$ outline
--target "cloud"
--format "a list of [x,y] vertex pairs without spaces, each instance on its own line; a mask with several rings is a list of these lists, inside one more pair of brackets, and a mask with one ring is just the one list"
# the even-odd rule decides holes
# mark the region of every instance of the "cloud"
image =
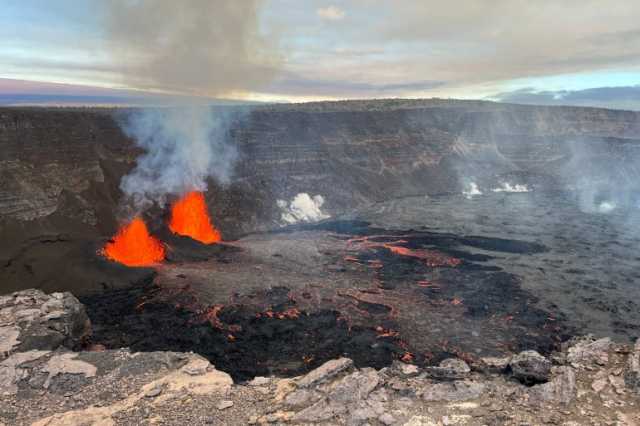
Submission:
[[156,93],[134,90],[123,90],[83,85],[54,83],[0,78],[0,105],[142,105],[146,106],[176,104],[220,105],[225,104],[236,104],[241,102],[223,99],[189,97],[173,95],[169,96]]
[[293,95],[310,95],[321,96],[330,93],[337,93],[345,97],[369,97],[394,95],[406,93],[412,93],[426,91],[442,86],[446,82],[427,80],[423,80],[381,83],[382,84],[344,79],[326,79],[310,77],[291,72],[288,72],[283,74],[265,89],[277,93],[287,93]]
[[[67,7],[62,11],[58,2],[27,1],[41,18],[0,17],[0,61],[4,66],[0,73],[4,77],[42,79],[212,96],[277,95],[279,99],[298,97],[337,98],[352,96],[480,96],[500,90],[508,80],[534,80],[548,76],[605,73],[611,70],[630,72],[640,70],[640,2],[610,0],[604,8],[600,0],[538,0],[468,0],[463,4],[433,0],[355,1],[315,0],[306,3],[294,0],[192,0],[185,2],[170,0],[118,0],[88,3],[81,7],[70,0],[61,0]],[[635,84],[626,80],[614,84]],[[19,31],[28,22],[28,31]]]
[[412,73],[430,73],[431,78],[467,84],[545,75],[562,74],[607,68],[640,65],[640,42],[637,22],[640,17],[640,3],[615,0],[606,9],[596,0],[579,0],[530,2],[522,0],[469,0],[462,9],[455,2],[423,1],[417,2],[399,0],[389,8],[390,15],[369,28],[371,43],[397,43],[411,49],[411,60],[404,62]]
[[621,109],[640,110],[640,85],[633,86],[611,87],[600,87],[581,90],[539,91],[532,88],[525,88],[507,92],[499,93],[489,97],[492,99],[504,102],[527,104],[550,105],[568,105],[583,106],[604,107]]
[[336,21],[344,19],[346,15],[345,11],[335,6],[331,5],[326,7],[316,9],[316,13],[320,18],[325,20]]
[[[412,81],[425,80],[447,82],[431,95],[446,96],[452,93],[471,95],[485,87],[498,87],[504,81],[555,75],[597,72],[609,69],[627,70],[640,67],[640,33],[637,22],[640,18],[640,3],[620,0],[612,0],[611,7],[603,8],[596,0],[582,0],[528,2],[524,0],[469,0],[462,9],[457,2],[399,0],[391,2],[372,2],[363,0],[349,4],[349,18],[356,21],[353,25],[332,27],[330,32],[322,28],[312,35],[304,37],[296,50],[295,72],[301,75],[312,75],[321,80],[337,80],[339,75],[351,80],[363,79],[378,86],[404,80]],[[351,58],[336,54],[335,45],[354,52],[366,52],[376,48],[383,53]],[[340,88],[336,88],[325,95],[340,96]]]

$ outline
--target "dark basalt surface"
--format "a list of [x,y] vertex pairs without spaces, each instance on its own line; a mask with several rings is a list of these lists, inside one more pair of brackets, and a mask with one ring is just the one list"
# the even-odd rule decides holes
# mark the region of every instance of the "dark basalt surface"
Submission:
[[[187,259],[181,252],[191,253],[197,242],[176,239],[171,247],[173,258],[160,268],[153,284],[109,290],[82,298],[88,309],[94,331],[92,342],[109,348],[128,347],[136,351],[194,351],[210,359],[218,367],[241,381],[259,375],[297,375],[338,356],[349,356],[360,366],[384,367],[397,358],[428,366],[455,354],[474,365],[483,356],[506,355],[533,348],[543,353],[549,353],[574,332],[561,312],[544,310],[536,306],[538,299],[522,288],[518,277],[486,262],[504,253],[516,253],[523,256],[546,251],[543,245],[524,241],[474,236],[470,237],[421,231],[393,231],[370,227],[366,222],[342,221],[288,228],[275,234],[264,234],[255,240],[243,239],[232,245],[201,246],[201,257]],[[296,263],[303,242],[321,247],[320,257],[306,256],[306,268]],[[491,251],[493,256],[473,252],[479,248]]]

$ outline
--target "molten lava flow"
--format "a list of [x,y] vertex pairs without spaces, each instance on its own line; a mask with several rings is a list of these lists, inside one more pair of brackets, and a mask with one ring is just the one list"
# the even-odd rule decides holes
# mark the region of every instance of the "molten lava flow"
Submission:
[[108,258],[128,266],[147,266],[162,261],[165,254],[164,248],[161,242],[150,235],[143,220],[139,218],[135,218],[131,222],[120,229],[112,241],[106,244],[103,250],[103,254]]
[[217,242],[221,240],[221,234],[211,223],[208,213],[203,194],[195,191],[187,194],[173,204],[169,226],[172,232],[180,235],[187,236],[206,244]]

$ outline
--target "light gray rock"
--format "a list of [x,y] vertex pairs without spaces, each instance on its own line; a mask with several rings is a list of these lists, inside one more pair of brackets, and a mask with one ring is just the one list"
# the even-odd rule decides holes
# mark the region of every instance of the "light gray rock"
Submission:
[[608,362],[608,354],[611,347],[612,343],[610,338],[605,338],[594,340],[588,336],[580,339],[568,349],[567,356],[567,361],[576,368],[581,366],[594,364],[601,365],[606,365]]
[[248,385],[253,386],[265,386],[270,384],[271,380],[271,379],[267,377],[257,376],[252,379],[252,380],[248,382]]
[[391,374],[401,377],[413,377],[419,375],[420,369],[415,365],[406,363],[394,360],[391,366],[388,370]]
[[397,423],[396,419],[390,414],[389,413],[385,413],[378,417],[379,421],[385,425],[390,426]]
[[162,393],[162,387],[160,386],[154,386],[145,393],[144,396],[147,398],[154,398],[158,396]]
[[48,295],[39,290],[29,289],[0,297],[0,359],[8,357],[11,353],[35,350],[54,350],[61,346],[73,348],[79,345],[91,332],[91,326],[84,307],[71,293],[53,293]]
[[640,394],[640,339],[638,339],[635,344],[634,349],[629,356],[626,368],[624,375],[624,381],[627,388],[639,394]]
[[83,375],[86,377],[94,377],[97,372],[97,367],[87,362],[75,359],[79,355],[76,353],[64,353],[62,354],[57,354],[50,358],[43,370],[49,374],[44,386],[46,389],[48,387],[52,379],[57,376],[63,374],[78,374]]
[[321,394],[315,391],[308,389],[299,389],[293,392],[292,392],[285,397],[284,403],[291,408],[300,408],[308,406],[318,401],[322,396]]
[[334,384],[329,391],[328,398],[332,401],[343,404],[366,399],[371,392],[378,386],[380,379],[377,372],[369,367],[350,374],[346,376]]
[[208,360],[201,357],[196,358],[192,359],[181,369],[187,374],[192,376],[205,375],[209,367],[213,367]]
[[456,380],[465,378],[469,375],[471,370],[467,363],[462,360],[455,358],[444,359],[437,367],[428,367],[427,370],[430,376],[434,378],[446,380]]
[[229,408],[233,406],[234,404],[234,402],[230,400],[223,400],[219,402],[216,407],[219,410],[224,410]]
[[529,401],[536,404],[545,402],[568,405],[575,399],[577,390],[576,385],[576,376],[573,368],[566,366],[558,367],[553,370],[553,377],[549,382],[533,386],[529,390]]
[[514,377],[523,382],[527,383],[546,382],[549,378],[551,370],[551,362],[546,358],[535,351],[524,351],[512,357],[509,365]]
[[5,357],[6,356],[14,351],[12,350],[20,343],[19,339],[20,333],[20,329],[15,326],[12,325],[8,326],[0,327],[0,356],[6,353]]
[[292,419],[295,422],[317,422],[329,420],[336,416],[343,414],[347,412],[347,406],[344,404],[329,402],[324,398],[313,405],[295,414]]
[[334,377],[343,371],[353,366],[353,360],[346,358],[340,358],[335,360],[331,360],[318,367],[299,379],[297,383],[299,387],[309,387],[323,382]]
[[17,384],[19,381],[28,377],[28,368],[22,368],[23,365],[41,358],[49,353],[48,351],[29,351],[14,354],[0,363],[0,395],[11,395],[17,393]]
[[426,401],[459,401],[473,399],[480,397],[486,388],[484,384],[465,380],[459,380],[461,381],[446,382],[427,385],[422,391],[421,394],[422,399]]
[[482,357],[477,369],[485,373],[494,374],[500,374],[505,373],[507,369],[511,360],[511,357]]

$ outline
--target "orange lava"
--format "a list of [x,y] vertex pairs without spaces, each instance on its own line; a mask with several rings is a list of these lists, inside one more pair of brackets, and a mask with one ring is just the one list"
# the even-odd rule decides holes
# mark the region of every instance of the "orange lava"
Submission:
[[164,247],[160,241],[149,234],[147,227],[143,220],[139,218],[135,218],[128,224],[120,228],[112,240],[106,244],[103,250],[103,254],[108,258],[128,266],[148,266],[160,262],[164,259],[165,253]]
[[[384,238],[396,238],[393,236],[381,235],[375,236],[366,236],[350,238],[347,242],[347,247],[352,250],[367,249],[384,248],[397,255],[402,256],[415,258],[424,261],[430,267],[443,267],[441,266],[455,267],[461,264],[461,260],[447,255],[436,250],[422,249],[411,249],[403,246],[400,244],[406,244],[407,240],[399,239],[388,242],[378,242],[373,240]],[[346,256],[343,260],[355,262],[359,262],[358,258],[354,256]],[[382,263],[380,263],[380,267],[374,264],[372,267],[377,268],[381,267]]]
[[176,234],[190,237],[205,244],[209,244],[221,241],[221,234],[212,224],[207,209],[203,194],[200,192],[193,191],[188,193],[174,203],[173,202],[169,226],[170,230]]

